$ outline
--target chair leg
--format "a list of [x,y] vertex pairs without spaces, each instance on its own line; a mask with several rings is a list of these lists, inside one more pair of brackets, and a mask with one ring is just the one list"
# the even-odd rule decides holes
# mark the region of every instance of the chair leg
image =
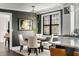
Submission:
[[39,50],[39,54],[40,52],[40,47],[38,48]]
[[34,49],[34,53],[36,53],[35,48]]
[[6,42],[7,42],[5,39],[5,45],[6,47]]
[[49,46],[49,51],[51,47],[52,46]]
[[35,52],[37,56],[38,55],[37,50],[37,48],[35,48]]
[[31,48],[28,48],[28,54],[29,56],[31,52]]
[[8,50],[10,47],[10,40],[8,38]]
[[44,47],[42,46],[40,46],[41,50],[42,53],[44,51]]
[[20,53],[22,49],[23,51],[23,45],[21,45],[20,48]]

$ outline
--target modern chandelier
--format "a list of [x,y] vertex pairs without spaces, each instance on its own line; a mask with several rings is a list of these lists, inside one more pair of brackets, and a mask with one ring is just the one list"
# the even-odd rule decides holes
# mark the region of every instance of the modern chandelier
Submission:
[[32,20],[36,20],[36,15],[35,10],[35,6],[32,6],[32,14],[33,12],[32,16]]

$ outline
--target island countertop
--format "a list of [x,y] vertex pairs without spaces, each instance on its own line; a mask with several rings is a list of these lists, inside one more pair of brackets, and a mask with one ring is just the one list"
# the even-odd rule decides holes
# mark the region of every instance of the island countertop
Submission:
[[53,39],[50,43],[54,45],[58,45],[68,47],[74,48],[78,48],[79,50],[79,36],[75,36],[67,35],[56,35],[59,36],[55,38],[58,38],[58,41],[53,41]]
[[53,36],[64,37],[72,37],[79,38],[79,35],[55,35]]

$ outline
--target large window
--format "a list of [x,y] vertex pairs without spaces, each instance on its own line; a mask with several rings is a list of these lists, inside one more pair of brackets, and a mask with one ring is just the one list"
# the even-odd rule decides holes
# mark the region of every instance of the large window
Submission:
[[53,14],[52,17],[51,22],[52,20],[51,27],[52,27],[51,30],[52,32],[50,33],[55,34],[59,34],[59,24],[60,26],[59,19],[59,13],[55,13],[57,14]]
[[54,12],[48,15],[44,15],[43,18],[43,33],[44,35],[48,35],[55,34],[56,35],[61,33],[61,12],[59,10],[58,12]]
[[49,35],[50,33],[50,16],[44,16],[43,20],[44,18],[43,23],[43,28],[44,26],[43,32],[45,35]]

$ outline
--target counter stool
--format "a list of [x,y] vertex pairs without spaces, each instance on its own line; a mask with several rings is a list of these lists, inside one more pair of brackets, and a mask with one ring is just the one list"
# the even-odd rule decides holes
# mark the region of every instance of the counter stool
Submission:
[[50,48],[50,55],[53,56],[66,56],[66,52],[65,49],[55,48]]

